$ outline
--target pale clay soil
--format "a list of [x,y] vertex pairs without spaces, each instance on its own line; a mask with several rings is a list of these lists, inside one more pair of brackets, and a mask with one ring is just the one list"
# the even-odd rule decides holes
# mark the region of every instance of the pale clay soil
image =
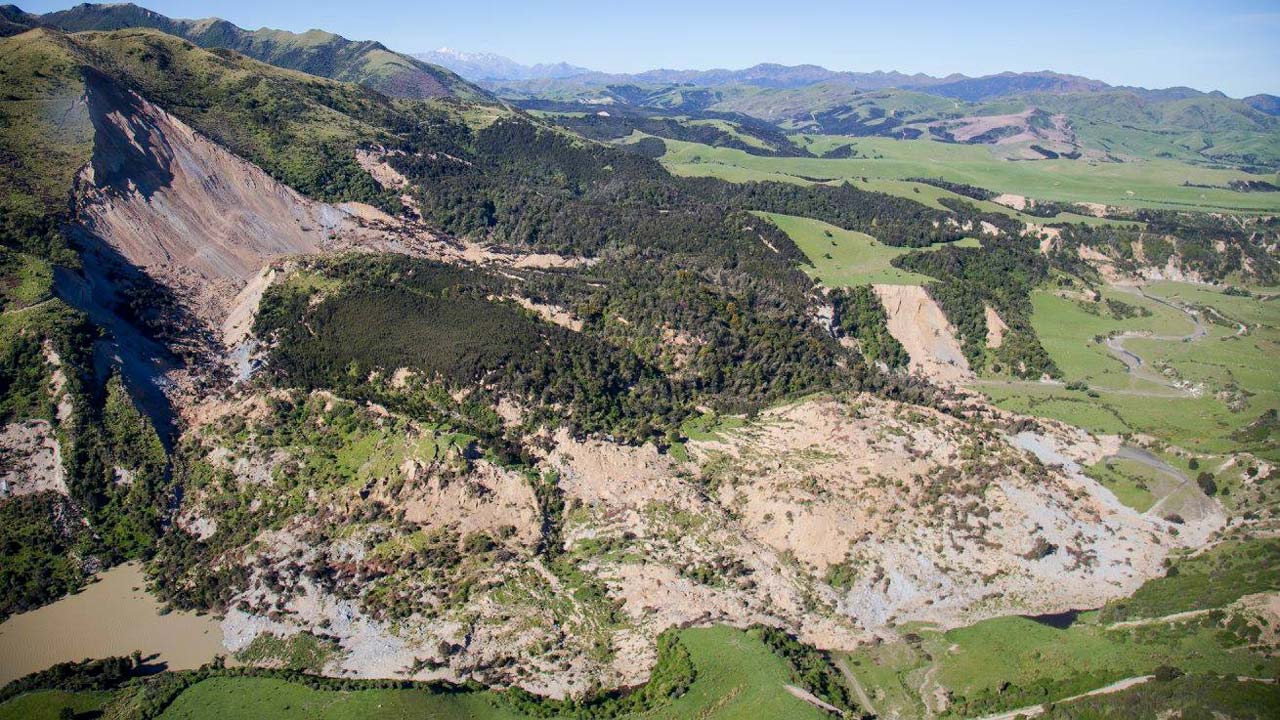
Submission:
[[54,404],[52,421],[44,419],[34,419],[11,423],[0,428],[0,499],[48,491],[56,492],[64,496],[68,494],[61,444],[57,436],[57,428],[71,420],[73,408],[66,390],[68,380],[60,357],[47,340],[41,348],[49,373],[47,391]]
[[[398,252],[450,263],[496,265],[524,269],[558,268],[583,264],[584,260],[545,253],[516,253],[468,242],[444,240],[415,222],[394,217],[363,203],[328,204],[311,201],[267,175],[261,169],[218,146],[169,113],[130,92],[97,85],[87,95],[96,130],[93,160],[82,170],[78,183],[78,219],[83,230],[156,280],[176,290],[196,316],[221,335],[229,348],[245,337],[257,301],[274,276],[265,270],[274,262],[292,256],[347,250]],[[397,188],[405,182],[383,159],[363,150],[356,159],[387,187]]]
[[910,370],[942,384],[959,384],[973,377],[955,332],[942,311],[922,287],[914,285],[874,285],[874,290],[884,307],[888,317],[888,329],[891,335],[901,343],[910,357]]
[[[1074,134],[1065,115],[1051,115],[1051,126],[1047,128],[1034,127],[1029,120],[1036,108],[1028,108],[1022,112],[1008,115],[976,116],[936,122],[931,124],[948,130],[958,142],[968,142],[987,132],[1001,128],[1012,128],[1015,132],[999,138],[993,143],[997,145],[1014,145],[1020,143],[1048,143],[1065,148],[1074,144]],[[1033,151],[1027,150],[1021,154],[1030,159],[1038,159],[1043,157]]]
[[1184,269],[1179,253],[1175,252],[1166,261],[1164,265],[1152,265],[1146,261],[1142,251],[1142,242],[1135,242],[1133,246],[1134,261],[1137,263],[1136,272],[1129,272],[1119,267],[1114,259],[1093,248],[1082,246],[1077,247],[1077,255],[1094,267],[1108,284],[1123,286],[1165,280],[1202,284],[1206,281],[1197,271]]
[[51,491],[64,495],[68,493],[62,461],[61,448],[52,426],[47,420],[37,419],[7,424],[0,429],[0,500],[9,497]]
[[[420,601],[439,609],[390,624],[367,615],[358,601],[329,594],[301,576],[277,619],[233,609],[223,623],[229,649],[243,648],[260,632],[284,634],[305,630],[339,639],[343,652],[326,671],[363,677],[400,676],[418,659],[432,662],[413,678],[483,679],[555,694],[578,693],[594,682],[611,685],[641,682],[654,661],[653,638],[668,626],[766,623],[785,627],[820,648],[851,649],[876,637],[894,638],[894,625],[919,619],[950,627],[1013,612],[1039,613],[1098,606],[1160,573],[1164,556],[1191,536],[1186,525],[1176,537],[1167,522],[1129,510],[1079,470],[1115,450],[1117,442],[1047,422],[1039,432],[1011,438],[926,410],[862,396],[845,401],[816,400],[765,411],[757,421],[712,441],[689,443],[690,463],[682,463],[648,445],[635,448],[555,434],[541,466],[558,473],[566,505],[563,542],[579,571],[600,579],[621,610],[621,624],[609,623],[530,552],[538,537],[537,503],[525,478],[479,460],[470,474],[445,480],[437,462],[408,458],[382,481],[316,498],[320,512],[294,518],[254,543],[267,566],[279,567],[299,550],[303,563],[322,548],[333,562],[367,557],[360,531],[318,547],[301,541],[309,527],[349,515],[374,499],[404,511],[406,521],[427,530],[449,527],[461,533],[515,527],[509,546],[517,553],[484,571],[485,579],[460,606],[441,605],[427,592]],[[235,459],[214,448],[208,460],[232,471],[243,485],[271,485],[273,468],[288,457],[238,452]],[[274,603],[257,570],[243,600]],[[714,563],[719,581],[705,585],[686,571]],[[200,528],[202,496],[190,497],[186,525]],[[836,564],[848,569],[843,588],[826,582]],[[222,412],[252,413],[255,401],[245,399]],[[987,417],[998,423],[1013,417],[991,408]],[[574,548],[589,542],[602,549],[575,555]],[[1054,549],[1033,555],[1041,539]]]
[[1008,326],[999,315],[995,309],[988,305],[984,308],[987,327],[986,345],[990,348],[999,348],[1003,343],[1004,334],[1008,331]]
[[[538,534],[536,501],[525,479],[478,460],[470,476],[446,481],[433,462],[407,458],[390,477],[359,494],[315,498],[325,514],[296,517],[255,543],[268,567],[324,549],[332,561],[359,562],[366,550],[356,537],[314,547],[300,540],[310,527],[347,515],[372,498],[388,503],[421,529],[451,528],[462,534],[513,526],[513,547],[524,549],[488,571],[489,578],[461,606],[442,606],[425,594],[421,601],[437,610],[390,624],[365,614],[359,601],[331,595],[304,578],[295,580],[296,596],[276,598],[257,574],[241,598],[257,608],[282,603],[277,619],[233,608],[223,623],[230,649],[243,648],[259,633],[310,631],[337,639],[343,650],[328,671],[365,677],[400,676],[419,659],[430,663],[413,677],[479,678],[557,694],[578,692],[593,684],[640,683],[653,662],[653,638],[671,624],[781,624],[819,647],[848,649],[877,636],[893,636],[892,625],[920,618],[951,626],[1002,613],[1088,607],[1129,591],[1158,571],[1161,558],[1176,541],[1160,521],[1132,514],[1080,473],[1051,469],[1047,481],[1031,482],[1023,471],[982,471],[959,460],[971,431],[939,416],[926,425],[894,417],[904,408],[866,398],[855,404],[809,403],[766,413],[761,422],[718,442],[689,444],[693,463],[681,464],[649,447],[633,448],[557,435],[543,465],[558,470],[568,509],[563,535],[568,552],[579,542],[615,539],[626,551],[586,555],[575,561],[582,571],[601,579],[622,610],[622,624],[608,624],[529,552]],[[959,382],[971,375],[953,332],[934,302],[918,287],[878,286],[894,335],[908,349],[914,370],[941,382]],[[555,256],[517,256],[472,244],[447,243],[418,234],[411,224],[359,208],[336,211],[339,226],[373,248],[406,251],[448,261],[553,268],[578,262]],[[314,247],[339,248],[338,236],[288,234],[299,242],[279,253],[256,250],[241,264],[208,264],[207,287],[234,279],[234,299],[209,316],[230,346],[244,340],[263,290],[278,276],[276,260]],[[210,456],[248,484],[270,484],[273,467],[289,460],[279,453],[222,459]],[[196,428],[230,412],[253,418],[260,403],[251,400],[199,403],[185,414]],[[203,537],[217,528],[191,497],[179,522]],[[708,586],[689,575],[699,562],[734,568],[728,581]],[[994,437],[981,451],[1019,468],[1016,450]],[[527,308],[569,328],[577,325],[562,309],[523,301]],[[824,581],[835,564],[850,567],[848,585],[839,590]],[[203,139],[163,126],[178,121],[159,115],[160,137],[179,136],[200,147]],[[307,202],[286,195],[273,214],[309,211]],[[1042,559],[1027,560],[1036,535],[1057,548]],[[705,473],[727,476],[709,496],[696,480]],[[972,471],[989,474],[958,496],[955,491]],[[237,160],[248,188],[267,181]],[[126,198],[128,219],[155,211]],[[930,480],[949,467],[959,475],[932,489]],[[126,230],[112,231],[122,250],[131,248]],[[518,408],[507,408],[508,422],[519,421]],[[992,322],[996,343],[1003,324]]]

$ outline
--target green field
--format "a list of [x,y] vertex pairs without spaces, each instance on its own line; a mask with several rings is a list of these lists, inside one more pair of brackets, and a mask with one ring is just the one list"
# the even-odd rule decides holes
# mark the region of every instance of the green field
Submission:
[[1041,717],[1047,720],[1132,720],[1136,718],[1211,718],[1226,717],[1242,720],[1263,720],[1280,716],[1280,685],[1258,680],[1242,680],[1236,677],[1204,674],[1184,676],[1170,680],[1145,683],[1119,692],[1084,698],[1067,703],[1059,703]]
[[911,251],[911,249],[884,245],[867,234],[843,229],[817,220],[773,213],[760,213],[788,234],[814,265],[802,268],[820,282],[831,287],[850,286],[872,283],[917,285],[929,282],[930,277],[901,270],[890,265],[893,258]]
[[[1184,305],[1211,308],[1215,311],[1205,315],[1210,337],[1198,343],[1162,343],[1140,339],[1132,341],[1129,346],[1144,357],[1150,352],[1154,362],[1164,361],[1174,366],[1184,379],[1217,388],[1235,385],[1260,394],[1249,403],[1260,408],[1279,406],[1277,379],[1280,375],[1280,305],[1277,301],[1227,295],[1208,287],[1183,283],[1161,282],[1148,287],[1147,293]],[[1240,333],[1240,324],[1247,325],[1247,332]]]
[[1280,573],[1275,572],[1280,562],[1280,541],[1270,540],[1230,540],[1214,546],[1201,554],[1177,558],[1171,563],[1176,570],[1162,577],[1149,580],[1131,596],[1108,603],[1101,612],[1102,622],[1128,621],[1138,618],[1155,618],[1182,612],[1224,607],[1245,595],[1280,590]]
[[688,692],[667,706],[648,713],[643,717],[664,718],[697,718],[731,720],[750,720],[756,718],[823,718],[829,715],[786,692],[785,685],[790,682],[788,665],[763,643],[748,633],[723,626],[706,629],[686,630],[679,635],[692,656],[698,676]]
[[0,704],[0,720],[58,720],[63,708],[69,708],[79,717],[96,717],[103,707],[114,695],[109,692],[66,692],[58,690],[45,690],[23,694]]
[[[1109,288],[1101,288],[1103,303],[1095,303],[1057,295],[1047,289],[1032,293],[1033,325],[1044,346],[1069,380],[1085,380],[1091,387],[1118,390],[1134,390],[1146,392],[1172,394],[1158,383],[1134,377],[1120,360],[1114,357],[1103,343],[1094,342],[1094,338],[1114,332],[1133,331],[1148,332],[1162,336],[1184,336],[1194,331],[1194,325],[1182,312],[1138,295]],[[1148,317],[1117,319],[1108,312],[1104,302],[1109,299],[1144,308],[1152,314]]]
[[[1042,224],[1049,222],[1067,222],[1093,225],[1110,224],[1118,221],[1073,213],[1062,213],[1052,218],[1035,217],[994,202],[966,197],[931,184],[891,178],[860,175],[816,178],[789,174],[781,170],[773,171],[720,163],[708,163],[678,164],[666,163],[669,170],[677,175],[692,176],[710,176],[733,182],[782,182],[796,184],[832,184],[849,181],[860,189],[908,198],[939,210],[948,209],[938,200],[945,198],[962,201],[987,212],[999,212],[1025,223]],[[662,142],[718,151],[709,146],[672,140],[664,138]],[[638,132],[618,143],[625,144],[635,142],[646,135]],[[928,177],[937,177],[936,173]]]
[[1168,490],[1162,486],[1170,482],[1165,476],[1144,464],[1133,460],[1123,459],[1110,459],[1087,469],[1087,474],[1097,480],[1114,493],[1122,503],[1140,512],[1145,512],[1151,508],[1158,499],[1157,494],[1163,495]]
[[[1265,443],[1246,443],[1233,435],[1272,408],[1280,408],[1280,389],[1274,379],[1280,375],[1280,304],[1228,295],[1206,286],[1164,282],[1147,287],[1147,294],[1174,302],[1211,307],[1229,320],[1206,322],[1208,337],[1194,341],[1131,338],[1124,345],[1144,359],[1146,377],[1167,366],[1172,377],[1193,385],[1195,394],[1177,391],[1132,374],[1094,338],[1112,331],[1143,330],[1162,335],[1179,336],[1189,333],[1193,326],[1182,313],[1139,296],[1104,288],[1102,295],[1150,309],[1152,316],[1115,320],[1103,308],[1098,316],[1087,312],[1079,301],[1044,291],[1034,293],[1032,323],[1046,349],[1064,373],[1064,381],[1083,381],[1098,398],[1054,384],[979,381],[976,387],[1009,410],[1059,419],[1098,433],[1144,432],[1187,449],[1213,454],[1237,452],[1243,449],[1273,458],[1276,450]],[[1237,335],[1236,320],[1249,326],[1247,334]]]
[[[934,280],[927,276],[898,269],[891,264],[894,258],[913,251],[913,249],[886,245],[863,233],[845,230],[824,222],[796,216],[764,212],[756,214],[767,218],[787,234],[805,254],[814,266],[802,268],[816,280],[829,287],[843,287],[868,284],[920,285]],[[953,244],[960,247],[980,247],[980,241],[974,238],[967,238]],[[936,245],[923,250],[937,249]]]
[[348,691],[316,690],[303,685],[282,680],[259,678],[212,678],[201,682],[181,694],[160,717],[165,719],[234,718],[269,720],[320,718],[335,720],[379,717],[390,720],[401,718],[438,718],[442,720],[469,718],[486,718],[494,720],[513,720],[522,716],[495,704],[490,698],[478,693],[442,694],[413,690],[370,690]]
[[1274,176],[1250,176],[1238,171],[1209,169],[1162,158],[1121,163],[1078,160],[1010,161],[999,156],[990,146],[951,144],[931,141],[823,136],[810,146],[817,154],[823,151],[821,145],[855,144],[861,156],[844,159],[754,156],[739,150],[666,140],[668,150],[662,160],[674,173],[686,175],[712,175],[734,181],[764,179],[768,175],[820,181],[859,178],[897,180],[914,177],[936,177],[1043,200],[1102,203],[1117,206],[1270,212],[1280,211],[1280,193],[1242,193],[1219,188],[1185,187],[1184,183],[1224,187],[1230,180],[1259,179],[1275,181]]
[[[527,717],[500,704],[490,693],[443,694],[412,690],[367,690],[348,692],[315,689],[281,680],[250,678],[215,678],[201,682],[182,694],[161,717],[170,720],[214,718],[260,718],[264,720],[299,718],[441,718],[481,718],[499,720]],[[683,631],[680,636],[698,669],[694,684],[682,697],[636,717],[703,718],[729,720],[763,717],[820,718],[824,714],[785,691],[789,672],[787,663],[751,634],[725,627]]]

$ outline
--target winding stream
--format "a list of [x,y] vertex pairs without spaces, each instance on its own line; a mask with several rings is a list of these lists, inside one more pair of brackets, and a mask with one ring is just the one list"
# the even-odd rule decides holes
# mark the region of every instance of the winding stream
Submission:
[[[1192,392],[1170,381],[1162,375],[1148,369],[1148,364],[1138,355],[1124,346],[1125,341],[1136,338],[1164,341],[1181,342],[1196,341],[1208,336],[1208,330],[1196,313],[1160,298],[1146,294],[1140,286],[1130,289],[1116,287],[1120,291],[1132,293],[1182,313],[1193,323],[1194,329],[1189,335],[1156,335],[1146,331],[1128,331],[1109,337],[1105,342],[1108,351],[1125,365],[1130,375],[1165,387],[1183,396],[1193,396]],[[1154,397],[1164,397],[1162,393],[1131,391],[1136,394],[1143,394]]]

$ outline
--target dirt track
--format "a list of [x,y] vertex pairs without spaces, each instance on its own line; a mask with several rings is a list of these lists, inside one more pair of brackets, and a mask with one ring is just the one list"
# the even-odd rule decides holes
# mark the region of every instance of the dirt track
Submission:
[[[1153,679],[1153,675],[1146,675],[1127,678],[1094,690],[1059,700],[1052,704],[1061,704],[1089,697],[1117,692],[1145,683]],[[1045,710],[1044,704],[1025,707],[979,718],[976,720],[1012,720],[1017,717],[1033,717],[1043,714]]]

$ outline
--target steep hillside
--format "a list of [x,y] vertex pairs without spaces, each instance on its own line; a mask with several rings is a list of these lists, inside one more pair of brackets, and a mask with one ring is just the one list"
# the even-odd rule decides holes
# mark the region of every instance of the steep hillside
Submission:
[[[5,473],[38,471],[40,476],[4,481],[5,546],[25,549],[5,558],[3,615],[37,606],[75,589],[97,570],[125,559],[149,556],[164,522],[166,494],[172,491],[168,452],[179,428],[175,399],[219,374],[218,365],[203,366],[213,316],[198,311],[222,308],[266,258],[317,249],[326,224],[351,222],[341,213],[308,200],[208,139],[234,128],[241,147],[317,194],[340,198],[382,198],[382,191],[354,162],[357,127],[374,138],[373,129],[352,119],[343,135],[335,105],[358,96],[365,111],[391,113],[389,100],[370,91],[292,73],[236,56],[229,61],[154,31],[135,31],[107,38],[36,29],[0,40],[0,117],[6,129],[0,136],[0,233],[4,296],[0,338]],[[204,96],[201,134],[126,87],[147,87],[157,96],[191,81],[178,47],[232,84],[259,69],[251,85],[265,96],[289,96],[293,126],[262,112],[247,89]],[[330,142],[348,142],[341,162],[309,143],[281,151],[282,135],[324,117]],[[148,48],[149,71],[131,75],[118,60],[140,47]],[[335,168],[347,163],[368,183],[369,196]],[[9,458],[38,447],[38,466],[14,465]],[[189,101],[200,101],[190,84],[179,93]]]
[[[115,367],[97,361],[99,329],[54,289],[55,278],[81,262],[66,231],[74,216],[71,199],[76,176],[91,158],[95,131],[84,100],[88,52],[56,33],[37,30],[0,40],[0,122],[5,128],[0,140],[0,252],[4,292],[0,315],[0,464],[4,469],[0,499],[5,556],[0,582],[4,589],[0,618],[41,605],[78,588],[100,568],[148,553],[162,528],[164,497],[168,491],[167,452],[156,431],[156,419],[138,411],[135,392],[122,381]],[[171,357],[154,344],[150,363],[166,365]]]
[[299,34],[265,28],[250,32],[218,18],[195,20],[172,19],[132,4],[108,5],[83,4],[69,10],[31,17],[34,23],[45,24],[72,32],[149,28],[186,39],[202,47],[230,49],[277,66],[343,81],[358,83],[392,96],[415,98],[454,97],[473,100],[485,98],[486,94],[447,70],[406,55],[392,52],[380,43],[369,41],[353,41],[318,29]]
[[83,49],[55,32],[35,31],[4,39],[0,46],[0,86],[5,94],[0,104],[0,119],[5,129],[0,138],[0,182],[8,191],[0,195],[0,241],[8,247],[44,253],[66,262],[65,243],[58,231],[58,224],[67,220],[69,192],[77,172],[88,161],[92,139],[92,126],[83,108],[84,81],[80,70],[88,61]]
[[13,5],[2,5],[0,9],[0,37],[11,35],[30,29],[35,21],[34,17]]
[[1269,115],[1280,115],[1280,97],[1267,94],[1259,94],[1244,98],[1243,101],[1256,109]]
[[[563,301],[600,288],[599,279],[625,277],[632,267],[595,265],[595,284],[542,278],[538,268],[579,264],[547,253],[599,254],[606,248],[567,228],[539,233],[539,222],[590,221],[595,204],[577,201],[532,223],[537,205],[511,191],[555,187],[541,169],[561,162],[599,198],[612,191],[616,173],[673,184],[656,163],[576,141],[525,120],[474,131],[464,122],[428,105],[396,102],[366,89],[281,69],[224,51],[211,52],[151,29],[76,35],[39,28],[1,41],[4,133],[5,273],[13,278],[14,301],[6,301],[6,378],[5,405],[14,408],[11,448],[50,447],[50,458],[66,457],[66,473],[32,485],[47,502],[4,503],[15,530],[31,527],[44,512],[85,519],[94,530],[119,532],[89,546],[67,523],[62,533],[30,540],[28,557],[6,565],[8,586],[26,588],[4,612],[30,607],[72,589],[99,566],[151,551],[168,487],[168,450],[190,423],[188,401],[225,381],[216,334],[240,290],[274,259],[343,244],[448,258],[452,262],[518,265],[530,287],[514,292],[507,278],[490,292]],[[806,320],[808,300],[784,238],[753,229],[745,212],[728,215],[684,198],[672,206],[627,211],[606,223],[614,245],[639,243],[649,255],[678,241],[691,254],[640,263],[652,284],[679,277],[684,291],[702,299],[693,319],[675,302],[631,331],[643,347],[678,326],[692,333],[723,327],[719,349],[689,369],[712,380],[709,392],[737,401],[781,396],[834,370],[835,345]],[[493,333],[478,347],[482,359],[505,353],[532,358],[502,389],[544,413],[574,412],[575,426],[639,439],[660,436],[692,410],[686,398],[673,401],[671,382],[630,349],[615,349],[596,328],[590,341],[561,340],[554,355],[531,354],[519,344],[539,338]],[[383,146],[414,180],[414,188],[383,188],[356,162],[359,149]],[[416,207],[435,226],[475,238],[503,237],[526,253],[438,241],[413,219]],[[756,360],[744,370],[769,367],[777,385],[760,385],[732,366],[734,347],[755,347]],[[282,378],[327,387],[346,386],[327,363],[305,375],[281,362]],[[648,302],[628,292],[596,301],[640,320]],[[510,457],[504,433],[484,412],[466,422]],[[459,386],[471,384],[474,357],[464,353],[441,364]],[[616,363],[615,390],[600,392],[597,374],[605,357]],[[350,205],[348,213],[322,203],[354,200],[381,204],[402,218]],[[460,182],[424,182],[438,162]],[[380,359],[378,345],[343,345],[366,353],[358,360]],[[725,288],[704,285],[698,277],[737,277]],[[563,374],[551,393],[540,386],[549,371]],[[480,211],[469,215],[453,192],[469,187],[464,197]],[[62,432],[75,450],[48,444]],[[52,416],[65,395],[73,409]],[[41,585],[38,579],[55,573],[64,579]],[[700,252],[688,240],[706,233]],[[92,332],[104,332],[102,343],[84,340]],[[405,307],[382,305],[394,317]],[[341,326],[337,339],[357,328]],[[628,233],[642,225],[649,236]]]
[[91,74],[86,85],[87,107],[95,129],[93,157],[79,178],[78,220],[86,232],[130,264],[170,287],[200,315],[219,320],[231,298],[271,259],[287,255],[314,253],[334,242],[339,231],[355,225],[339,209],[307,201],[294,191],[201,136],[178,119],[100,75]]

